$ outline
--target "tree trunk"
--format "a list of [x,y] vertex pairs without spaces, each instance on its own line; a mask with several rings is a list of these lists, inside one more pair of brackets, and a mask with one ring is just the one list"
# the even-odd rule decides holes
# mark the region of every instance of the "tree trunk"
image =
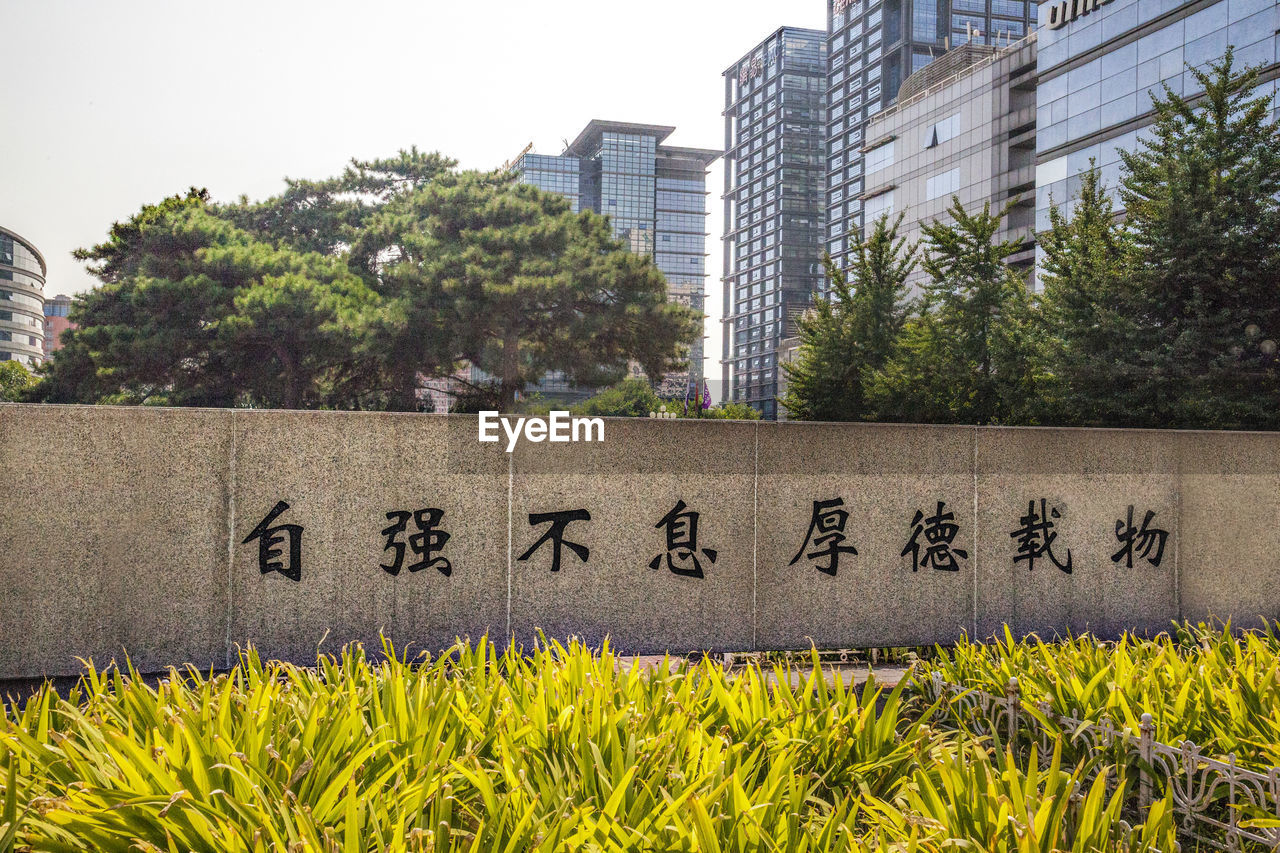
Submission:
[[418,410],[417,387],[417,375],[415,370],[410,369],[404,374],[399,376],[391,393],[388,400],[388,407],[390,411],[407,412],[414,412]]
[[283,405],[285,409],[296,410],[302,407],[303,390],[301,381],[298,375],[294,354],[286,347],[278,345],[275,350],[281,362],[284,374]]
[[504,336],[503,347],[502,374],[500,379],[501,409],[505,414],[514,411],[516,394],[520,390],[518,353],[519,349],[519,340],[514,331],[509,331]]

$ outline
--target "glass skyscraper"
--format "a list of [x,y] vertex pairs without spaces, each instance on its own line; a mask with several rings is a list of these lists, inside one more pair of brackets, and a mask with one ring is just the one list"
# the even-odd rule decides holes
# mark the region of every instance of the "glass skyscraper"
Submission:
[[[722,153],[717,150],[676,147],[662,144],[676,128],[666,126],[592,120],[560,156],[538,155],[528,151],[519,157],[514,167],[522,181],[568,197],[576,210],[591,210],[609,217],[614,233],[631,251],[651,257],[668,282],[668,299],[705,312],[706,284],[707,191],[706,178],[708,168]],[[690,343],[690,374],[667,378],[676,385],[703,380],[704,339],[701,335]],[[558,394],[568,390],[554,386],[564,378],[549,377],[550,387],[538,390]]]
[[846,267],[851,234],[855,243],[863,227],[864,155],[866,127],[871,116],[896,102],[902,81],[950,49],[970,41],[999,46],[1016,42],[1028,33],[1036,11],[1029,0],[828,0],[828,104],[827,249],[840,266]]
[[516,167],[521,177],[521,182],[530,184],[546,191],[558,193],[569,200],[575,213],[580,212],[580,187],[581,181],[579,160],[575,157],[567,156],[548,156],[527,152],[518,159]]
[[725,71],[726,127],[723,338],[722,371],[725,399],[750,404],[766,418],[778,417],[778,350],[780,341],[795,334],[795,318],[811,305],[812,294],[822,288],[823,213],[825,180],[825,148],[826,32],[782,27]]
[[0,227],[0,361],[15,360],[28,368],[34,368],[44,361],[44,296],[46,265],[43,257],[33,244],[8,229]]
[[[1050,206],[1061,205],[1069,212],[1081,187],[1081,174],[1094,162],[1109,190],[1114,192],[1121,176],[1120,150],[1133,150],[1153,121],[1152,97],[1163,97],[1163,84],[1187,98],[1200,94],[1200,86],[1186,66],[1201,67],[1222,59],[1229,44],[1235,47],[1236,69],[1252,66],[1261,70],[1258,94],[1275,96],[1280,90],[1280,4],[1275,0],[1221,0],[1211,3],[1193,0],[1108,0],[1082,14],[1078,5],[1058,1],[1040,4],[1038,83],[1036,230],[1048,230]],[[1272,103],[1280,116],[1279,99]]]

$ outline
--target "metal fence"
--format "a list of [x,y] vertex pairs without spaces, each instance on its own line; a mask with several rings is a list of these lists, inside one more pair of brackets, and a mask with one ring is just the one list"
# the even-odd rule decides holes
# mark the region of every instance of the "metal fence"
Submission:
[[932,691],[931,701],[946,699],[957,716],[981,734],[1004,734],[1011,743],[1026,735],[1041,747],[1042,760],[1053,753],[1053,740],[1067,736],[1071,744],[1090,757],[1111,759],[1137,771],[1136,805],[1143,814],[1156,797],[1168,796],[1183,836],[1215,849],[1233,851],[1252,849],[1280,850],[1280,768],[1250,769],[1238,765],[1234,752],[1223,759],[1207,755],[1191,740],[1172,745],[1156,741],[1156,727],[1150,714],[1143,714],[1138,733],[1127,727],[1119,728],[1106,716],[1099,721],[1083,721],[1056,713],[1047,701],[1030,703],[1022,698],[1017,678],[1011,678],[1003,697],[947,682],[937,672],[921,684]]

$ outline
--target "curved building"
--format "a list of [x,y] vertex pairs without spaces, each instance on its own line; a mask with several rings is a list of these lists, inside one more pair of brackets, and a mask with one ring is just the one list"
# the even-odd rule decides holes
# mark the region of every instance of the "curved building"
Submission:
[[13,232],[0,226],[0,361],[15,360],[32,369],[44,360],[44,292],[46,264],[41,254],[31,243]]

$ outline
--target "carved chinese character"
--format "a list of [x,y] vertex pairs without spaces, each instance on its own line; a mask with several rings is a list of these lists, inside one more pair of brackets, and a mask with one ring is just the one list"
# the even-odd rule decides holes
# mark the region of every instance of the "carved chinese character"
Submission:
[[532,527],[550,522],[550,528],[517,561],[526,562],[544,544],[550,541],[553,547],[551,572],[559,572],[561,567],[561,553],[563,547],[568,547],[584,564],[589,560],[590,550],[587,546],[565,540],[566,527],[574,521],[591,521],[591,516],[587,510],[577,510],[549,513],[529,514],[529,522]]
[[1133,524],[1135,507],[1131,504],[1128,508],[1128,520],[1117,520],[1115,529],[1116,537],[1123,547],[1112,558],[1113,562],[1119,563],[1121,559],[1126,559],[1128,568],[1133,568],[1135,551],[1137,551],[1139,559],[1147,559],[1152,566],[1158,568],[1161,563],[1169,535],[1167,531],[1154,528],[1150,526],[1156,514],[1153,510],[1146,513],[1140,528],[1135,528]]
[[[826,501],[814,501],[810,525],[804,543],[789,565],[795,565],[803,556],[814,562],[824,558],[828,560],[827,564],[815,563],[815,568],[831,576],[837,575],[840,554],[858,555],[855,547],[843,545],[846,540],[845,529],[850,514],[842,508],[845,502],[840,498]],[[815,549],[806,555],[805,550],[811,547]]]
[[[242,544],[248,544],[256,539],[259,543],[258,564],[262,574],[277,572],[296,582],[300,582],[302,568],[301,545],[303,526],[290,524],[272,527],[271,525],[276,519],[290,508],[288,503],[280,500],[262,522],[243,540]],[[284,553],[283,549],[276,547],[284,544],[287,536],[289,557],[286,563],[276,558],[282,557]]]
[[401,572],[406,555],[406,544],[399,539],[407,530],[408,523],[411,517],[418,532],[408,538],[408,547],[418,560],[407,567],[409,572],[414,573],[433,567],[446,577],[452,576],[452,566],[450,561],[442,556],[432,556],[442,550],[452,535],[438,528],[445,512],[439,509],[423,509],[412,513],[405,511],[394,511],[386,513],[386,518],[394,523],[380,532],[386,539],[385,551],[395,551],[390,565],[380,565],[382,569],[395,576]]
[[1027,561],[1029,570],[1034,570],[1035,560],[1047,556],[1062,572],[1072,574],[1072,554],[1068,548],[1065,563],[1061,562],[1053,552],[1053,544],[1058,536],[1053,519],[1061,519],[1061,514],[1056,507],[1046,512],[1047,500],[1041,499],[1038,511],[1034,500],[1029,503],[1028,514],[1019,520],[1023,526],[1009,535],[1018,541],[1018,551],[1014,558],[1014,565],[1021,561]]
[[[939,571],[958,572],[960,568],[957,558],[968,559],[967,551],[952,547],[960,528],[956,523],[954,513],[945,511],[945,502],[939,500],[936,513],[926,519],[924,511],[917,511],[912,522],[913,532],[909,541],[902,551],[901,556],[912,555],[914,573],[922,566]],[[923,535],[929,546],[921,557],[922,544],[919,538]]]
[[655,525],[655,529],[666,529],[666,553],[654,557],[649,564],[650,569],[657,570],[665,560],[668,570],[679,576],[697,578],[704,578],[704,573],[699,553],[713,565],[719,556],[716,550],[698,547],[698,531],[699,513],[690,511],[683,500],[678,500],[676,506],[661,520]]

